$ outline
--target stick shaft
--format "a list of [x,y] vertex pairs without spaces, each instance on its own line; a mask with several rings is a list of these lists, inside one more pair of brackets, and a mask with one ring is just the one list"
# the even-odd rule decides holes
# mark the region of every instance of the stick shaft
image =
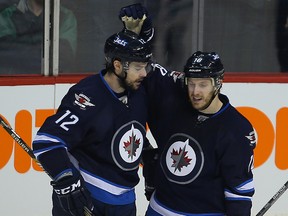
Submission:
[[256,216],[263,216],[268,210],[282,195],[288,188],[288,180],[277,192],[266,204],[257,214]]
[[10,135],[23,149],[26,153],[27,152],[32,159],[36,160],[36,159],[35,155],[34,155],[32,150],[20,136],[8,125],[4,119],[0,116],[0,123],[1,125]]
[[[12,129],[4,119],[0,116],[0,124],[10,135],[22,148],[25,152],[27,152],[32,159],[45,171],[48,176],[52,179],[52,178],[44,169],[41,165],[39,161],[36,158],[33,152],[33,151],[21,137]],[[94,215],[85,205],[84,210],[84,212],[85,216],[94,216]]]

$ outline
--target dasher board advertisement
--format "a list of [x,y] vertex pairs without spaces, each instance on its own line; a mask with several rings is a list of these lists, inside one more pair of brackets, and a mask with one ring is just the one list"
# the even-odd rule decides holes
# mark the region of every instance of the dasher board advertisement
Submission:
[[[288,83],[225,83],[221,91],[230,98],[230,103],[238,109],[252,124],[256,132],[258,142],[255,151],[254,177],[255,183],[255,194],[253,198],[253,202],[252,215],[256,215],[260,210],[275,194],[285,183],[288,179],[288,94]],[[1,148],[0,155],[0,215],[12,216],[16,215],[27,216],[51,216],[52,203],[51,200],[52,188],[50,185],[50,179],[29,156],[11,137],[1,126],[0,129],[0,144]],[[55,112],[60,103],[62,98],[73,84],[51,84],[45,85],[0,86],[0,92],[1,104],[0,113],[11,126],[21,137],[26,143],[31,144],[36,132],[47,117]],[[137,216],[144,216],[148,203],[145,198],[144,193],[144,184],[142,176],[142,167],[138,171],[141,179],[136,189]],[[288,192],[286,191],[271,207],[265,215],[270,216],[288,216],[287,199],[288,201]],[[152,135],[148,131],[148,136]]]

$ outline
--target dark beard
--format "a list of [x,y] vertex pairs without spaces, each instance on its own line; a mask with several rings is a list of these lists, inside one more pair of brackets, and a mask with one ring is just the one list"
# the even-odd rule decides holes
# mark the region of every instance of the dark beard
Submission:
[[128,83],[127,82],[127,71],[124,71],[123,69],[122,74],[124,73],[124,77],[117,75],[115,75],[119,78],[120,82],[120,86],[125,89],[129,91],[135,91],[135,89]]
[[121,87],[122,87],[128,91],[135,91],[135,89],[131,86],[133,85],[128,84],[126,80],[127,79],[120,79],[120,83]]

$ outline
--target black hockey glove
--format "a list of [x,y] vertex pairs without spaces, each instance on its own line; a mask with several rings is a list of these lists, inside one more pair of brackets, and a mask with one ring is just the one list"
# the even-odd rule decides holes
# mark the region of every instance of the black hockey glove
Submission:
[[59,202],[64,211],[65,211],[73,216],[91,216],[95,215],[92,212],[94,207],[92,201],[89,191],[85,188],[84,183],[83,177],[79,173],[71,177],[67,177],[56,182],[52,181],[51,184],[59,200]]
[[156,168],[158,161],[159,156],[158,149],[159,148],[153,148],[155,149],[151,149],[143,150],[142,154],[143,168],[143,174],[145,181],[145,195],[147,200],[149,201],[155,189],[155,174]]
[[155,187],[147,185],[147,183],[145,180],[145,193],[144,194],[148,202],[149,201],[150,201],[152,195],[155,190]]
[[121,8],[119,14],[119,19],[123,22],[124,28],[130,31],[132,31],[136,33],[143,39],[147,42],[151,40],[153,40],[152,39],[154,35],[154,30],[152,26],[152,20],[148,13],[147,9],[144,7],[139,3],[135,4],[134,4],[126,6]]
[[145,14],[146,16],[147,12],[146,8],[141,5],[141,3],[137,3],[135,4],[129,5],[121,8],[119,13],[119,17],[120,19],[125,16],[130,17],[132,17],[134,19],[142,19]]

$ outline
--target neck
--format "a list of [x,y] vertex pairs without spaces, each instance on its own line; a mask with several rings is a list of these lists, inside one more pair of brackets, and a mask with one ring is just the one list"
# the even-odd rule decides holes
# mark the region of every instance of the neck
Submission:
[[113,91],[117,93],[121,93],[125,91],[125,89],[121,86],[119,78],[113,73],[111,73],[107,72],[104,76],[104,79]]

